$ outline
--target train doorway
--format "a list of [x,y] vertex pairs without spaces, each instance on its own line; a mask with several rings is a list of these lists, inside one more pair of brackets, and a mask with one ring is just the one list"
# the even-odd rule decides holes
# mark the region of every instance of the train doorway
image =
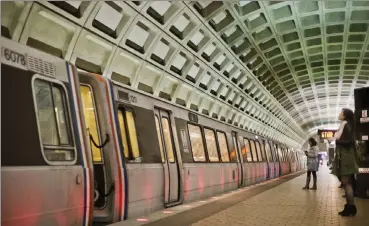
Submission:
[[232,131],[232,136],[233,146],[236,153],[237,162],[238,174],[238,187],[241,187],[243,183],[243,165],[241,160],[241,156],[239,144],[237,140],[237,132]]
[[165,181],[165,189],[164,200],[165,204],[174,203],[178,201],[180,197],[179,190],[180,182],[178,162],[178,159],[176,155],[172,125],[170,114],[169,112],[162,109],[155,108],[155,121],[158,139],[164,171]]

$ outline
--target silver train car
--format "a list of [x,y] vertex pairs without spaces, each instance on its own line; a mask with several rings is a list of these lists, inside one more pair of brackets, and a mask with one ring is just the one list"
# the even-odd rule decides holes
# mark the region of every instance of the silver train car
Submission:
[[1,213],[3,226],[34,225],[91,225],[95,222],[111,223],[121,221],[169,207],[220,194],[244,186],[248,186],[305,169],[306,160],[302,152],[248,132],[229,124],[225,120],[218,121],[208,117],[191,112],[180,105],[174,105],[164,98],[158,99],[140,91],[131,90],[123,87],[107,78],[80,70],[71,64],[61,59],[0,37],[1,49],[2,97],[2,182]]

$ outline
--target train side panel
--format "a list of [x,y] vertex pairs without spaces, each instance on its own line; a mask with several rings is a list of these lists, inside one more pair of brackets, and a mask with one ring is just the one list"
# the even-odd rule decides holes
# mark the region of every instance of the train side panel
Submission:
[[86,195],[88,182],[83,166],[80,143],[75,139],[77,132],[76,128],[77,124],[73,101],[73,93],[68,75],[68,64],[62,60],[10,41],[0,38],[2,49],[1,59],[2,83],[2,151],[1,184],[2,196],[1,201],[2,207],[2,225],[12,226],[25,225],[79,225],[88,224],[89,201]]
[[[40,166],[38,167],[4,167],[2,170],[2,225],[6,226],[31,225],[82,225],[84,210],[83,179],[81,176],[83,172],[82,168],[78,166],[70,167],[58,167]],[[30,149],[24,148],[25,152]]]
[[185,202],[189,202],[221,194],[237,188],[238,175],[239,174],[235,173],[237,168],[236,164],[232,163],[216,163],[212,164],[190,163],[184,163],[184,192]]
[[[184,181],[184,201],[188,202],[220,194],[237,188],[238,181],[237,164],[230,162],[219,163],[213,162],[212,163],[206,162],[195,162],[193,159],[191,144],[188,133],[188,121],[182,118],[176,118],[177,134],[182,134],[178,139],[183,163]],[[219,129],[219,131],[223,132],[221,127],[217,126],[216,123],[207,120],[200,117],[199,120],[199,126],[204,125],[208,128]],[[230,150],[231,141],[227,140],[228,150]]]
[[151,213],[158,210],[162,209],[164,206],[164,182],[163,165],[159,163],[155,164],[127,164],[128,182],[128,190],[129,194],[128,203],[128,218],[134,217]]

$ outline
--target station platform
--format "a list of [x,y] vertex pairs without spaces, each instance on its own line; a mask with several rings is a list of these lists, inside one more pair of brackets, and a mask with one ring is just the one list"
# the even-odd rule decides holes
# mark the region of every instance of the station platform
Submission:
[[278,225],[301,226],[369,226],[369,200],[361,199],[355,200],[358,211],[356,217],[342,217],[337,213],[342,210],[345,204],[345,200],[342,196],[344,193],[343,189],[338,188],[339,182],[335,176],[331,175],[327,166],[321,166],[317,174],[318,176],[318,190],[301,190],[305,183],[306,175],[303,171],[277,179],[244,188],[239,189],[235,191],[205,200],[185,204],[175,207],[167,209],[145,216],[139,218],[113,224],[113,226],[135,226],[144,225],[149,226],[182,225],[205,226],[235,226],[239,225],[272,226]]

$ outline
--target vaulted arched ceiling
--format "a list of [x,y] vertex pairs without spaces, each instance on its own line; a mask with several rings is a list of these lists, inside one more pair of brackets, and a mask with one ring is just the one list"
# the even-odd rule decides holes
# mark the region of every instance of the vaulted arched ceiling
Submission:
[[[230,3],[225,9],[214,7],[221,5],[214,2],[210,5],[195,3],[200,8],[209,8],[213,5],[215,13],[208,16],[210,18],[209,23],[214,23],[215,19],[228,18],[230,28],[235,26],[240,28],[239,35],[244,36],[248,43],[237,53],[254,75],[277,100],[301,127],[305,131],[309,134],[316,132],[316,129],[332,126],[337,126],[337,117],[340,110],[345,107],[353,108],[353,89],[369,85],[369,29],[369,1],[364,1],[239,1]],[[242,44],[242,40],[229,44],[233,47]]]
[[2,2],[2,35],[24,44],[37,48],[75,63],[79,67],[111,78],[124,86],[138,90],[219,120],[297,147],[310,135],[320,128],[337,126],[337,114],[343,106],[353,108],[353,89],[369,85],[369,1],[227,1],[221,2],[197,1],[179,2],[175,1],[87,2],[76,1],[62,2]]

